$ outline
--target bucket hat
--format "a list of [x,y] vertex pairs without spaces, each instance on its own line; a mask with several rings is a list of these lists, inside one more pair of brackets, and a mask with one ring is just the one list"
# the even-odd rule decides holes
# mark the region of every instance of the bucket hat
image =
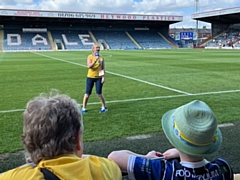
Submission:
[[217,119],[213,112],[210,108],[204,101],[195,100],[194,101],[167,112],[163,115],[162,120],[162,127],[165,134],[168,139],[172,145],[180,151],[187,154],[197,156],[201,156],[206,154],[210,154],[218,150],[222,142],[222,135],[220,130],[217,125]]

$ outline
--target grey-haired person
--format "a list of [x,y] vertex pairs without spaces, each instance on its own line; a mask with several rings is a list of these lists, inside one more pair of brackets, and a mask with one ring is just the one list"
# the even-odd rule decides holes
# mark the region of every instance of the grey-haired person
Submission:
[[73,180],[74,179],[86,179],[109,180],[115,179],[122,180],[122,175],[120,169],[114,162],[106,158],[83,154],[83,122],[80,108],[77,102],[66,95],[53,93],[53,95],[49,95],[43,94],[28,102],[23,117],[23,130],[22,141],[27,152],[31,156],[27,160],[29,163],[20,167],[7,171],[0,175],[0,180],[26,180],[31,179],[38,180],[47,179],[47,175],[53,176],[57,179]]
[[138,179],[151,180],[155,179],[162,180],[178,180],[182,179],[189,180],[231,180],[234,178],[232,169],[227,161],[222,158],[217,158],[212,161],[209,161],[203,156],[216,152],[222,143],[222,135],[220,130],[217,125],[217,119],[213,112],[205,102],[197,100],[191,102],[165,113],[162,118],[162,127],[167,138],[174,147],[161,154],[155,151],[151,151],[146,155],[137,154],[127,150],[114,151],[109,154],[108,158],[115,161],[119,166],[122,171],[128,173],[129,179],[133,179],[140,180]]

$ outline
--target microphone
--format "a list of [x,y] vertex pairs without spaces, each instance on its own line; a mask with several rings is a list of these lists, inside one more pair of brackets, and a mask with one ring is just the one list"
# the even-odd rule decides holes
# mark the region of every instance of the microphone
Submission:
[[99,57],[100,56],[98,51],[97,53],[96,51],[95,56],[97,57],[96,60],[98,61],[95,61],[99,63],[100,62]]

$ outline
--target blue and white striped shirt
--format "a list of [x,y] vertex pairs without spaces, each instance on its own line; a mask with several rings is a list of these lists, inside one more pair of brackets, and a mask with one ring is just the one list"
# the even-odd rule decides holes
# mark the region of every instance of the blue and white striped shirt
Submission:
[[156,180],[154,179],[161,180],[233,180],[233,172],[229,164],[223,159],[219,158],[214,160],[210,162],[204,159],[203,161],[198,162],[194,163],[186,162],[180,162],[179,159],[168,160],[160,159],[148,159],[131,155],[128,161],[128,178],[134,180]]

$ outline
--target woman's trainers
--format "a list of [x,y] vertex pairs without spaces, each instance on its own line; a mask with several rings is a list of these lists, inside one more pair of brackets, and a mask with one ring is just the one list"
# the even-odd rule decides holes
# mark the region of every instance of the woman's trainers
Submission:
[[87,112],[87,110],[83,108],[82,108],[81,112],[83,113],[81,114],[86,114]]
[[104,113],[108,111],[108,108],[106,107],[104,108],[99,111],[100,113]]

